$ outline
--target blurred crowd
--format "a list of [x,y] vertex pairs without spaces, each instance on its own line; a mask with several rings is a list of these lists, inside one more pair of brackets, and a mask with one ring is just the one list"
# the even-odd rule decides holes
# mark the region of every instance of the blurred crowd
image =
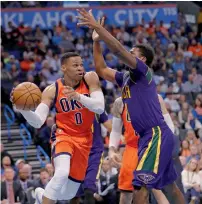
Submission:
[[[157,22],[155,19],[147,25],[143,18],[141,23],[131,27],[126,20],[124,27],[108,26],[106,21],[106,29],[115,37],[129,50],[134,45],[140,43],[146,43],[151,45],[155,49],[156,55],[153,63],[154,75],[158,93],[162,95],[175,126],[175,133],[178,139],[179,145],[175,150],[176,155],[178,155],[183,167],[181,175],[185,194],[188,202],[192,201],[198,203],[202,192],[202,33],[198,32],[197,25],[187,23],[183,15],[179,14],[177,23],[171,22],[168,28],[165,26],[163,21]],[[24,81],[35,82],[42,90],[48,85],[52,83],[57,79],[62,76],[60,69],[60,57],[64,52],[76,50],[83,58],[86,71],[94,70],[94,65],[92,53],[92,40],[91,35],[92,31],[86,28],[77,28],[76,23],[69,17],[65,25],[61,23],[48,30],[41,30],[38,26],[34,29],[27,27],[22,23],[16,28],[10,21],[7,28],[2,28],[1,39],[1,70],[2,94],[3,92],[2,103],[7,101],[11,88]],[[9,185],[10,180],[15,179],[16,184],[21,189],[18,193],[30,187],[36,188],[38,185],[45,186],[53,173],[53,168],[51,164],[47,164],[45,169],[41,169],[39,178],[32,180],[31,167],[28,163],[20,166],[18,161],[14,162],[11,156],[3,150],[1,170],[5,185]],[[107,157],[106,157],[103,164],[99,184],[99,190],[95,196],[97,201],[102,201],[105,203],[114,203],[110,200],[112,196],[115,203],[118,194],[117,187],[117,178],[119,170],[112,167]],[[48,146],[51,127],[54,123],[54,109],[50,115],[45,124],[37,133],[32,131],[35,144],[40,143],[50,156],[50,150]],[[102,79],[100,79],[106,102],[106,107],[110,120],[112,117],[111,110],[113,102],[120,94],[120,89],[113,84]],[[102,43],[102,49],[107,65],[120,71],[125,71],[125,66],[120,60],[111,53],[104,43]],[[108,144],[108,136],[103,139],[106,148]],[[20,201],[23,194],[14,194]],[[29,191],[25,191],[28,195],[26,199],[29,199]],[[124,148],[120,147],[120,155]],[[22,6],[23,3],[15,2]]]
[[44,188],[52,177],[54,172],[54,169],[51,163],[47,163],[45,167],[40,169],[40,175],[36,177],[33,176],[32,171],[32,166],[24,161],[23,159],[19,159],[14,162],[14,158],[6,151],[5,152],[4,147],[2,143],[1,146],[1,203],[4,204],[18,203],[25,204],[33,204],[35,201],[34,190],[38,187]]

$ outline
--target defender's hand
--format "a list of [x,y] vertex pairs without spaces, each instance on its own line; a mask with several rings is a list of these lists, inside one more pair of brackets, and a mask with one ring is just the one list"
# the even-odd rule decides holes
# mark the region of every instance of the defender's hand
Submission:
[[95,28],[100,26],[96,21],[94,17],[93,16],[92,11],[91,9],[88,13],[84,8],[80,9],[77,9],[77,12],[82,16],[77,16],[78,19],[82,21],[81,22],[76,24],[79,26],[86,26],[90,28],[95,29]]
[[[92,37],[93,41],[99,41],[100,40],[99,37],[98,33],[94,30],[92,34]],[[101,21],[99,17],[98,23],[102,26],[104,25],[104,21],[105,19],[106,18],[102,17]]]

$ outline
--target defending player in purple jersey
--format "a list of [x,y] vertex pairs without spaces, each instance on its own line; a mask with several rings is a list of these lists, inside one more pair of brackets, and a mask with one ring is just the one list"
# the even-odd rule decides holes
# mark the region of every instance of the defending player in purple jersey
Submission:
[[[147,188],[161,189],[168,185],[170,186],[172,196],[175,198],[175,203],[185,203],[184,198],[182,194],[174,182],[177,176],[173,165],[172,156],[172,152],[174,145],[174,135],[168,126],[164,121],[159,102],[155,84],[152,77],[152,71],[149,67],[153,61],[154,55],[153,49],[147,45],[137,45],[128,52],[121,43],[112,36],[103,26],[96,22],[91,12],[86,12],[84,8],[77,11],[82,15],[78,17],[82,22],[76,25],[85,25],[94,29],[93,39],[94,41],[93,49],[94,53],[94,60],[97,74],[101,77],[105,79],[118,84],[122,89],[122,94],[123,102],[127,104],[131,122],[135,130],[139,133],[140,137],[138,148],[138,156],[139,160],[137,168],[134,172],[134,177],[133,184],[135,188],[134,195],[134,203],[147,203],[148,193],[146,189]],[[107,67],[103,58],[99,40],[103,40],[114,54],[127,65],[130,71],[123,74]]]
[[[122,94],[123,102],[127,104],[129,110],[130,116],[132,119],[131,121],[134,128],[139,134],[147,129],[151,128],[164,123],[164,119],[162,114],[154,80],[152,78],[152,74],[150,69],[140,60],[137,58],[137,68],[131,71],[124,74],[119,72],[116,73],[115,78],[116,81],[119,86],[122,87]],[[133,49],[138,49],[137,47]]]
[[102,134],[101,129],[101,124],[109,131],[107,132],[111,132],[111,121],[108,120],[108,116],[106,112],[105,112],[100,115],[96,114],[95,117],[92,129],[93,133],[93,142],[90,154],[89,156],[88,165],[84,182],[81,185],[77,193],[76,198],[72,199],[71,204],[75,204],[79,203],[79,198],[84,195],[84,204],[94,204],[95,200],[93,196],[96,191],[97,191],[97,187],[96,183],[99,178],[100,170],[102,162],[103,156],[104,146]]

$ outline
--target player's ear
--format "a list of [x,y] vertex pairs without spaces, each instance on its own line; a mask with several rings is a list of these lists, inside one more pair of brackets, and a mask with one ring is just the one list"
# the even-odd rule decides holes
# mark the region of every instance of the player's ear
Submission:
[[141,56],[140,58],[145,64],[147,59],[147,58],[143,56]]
[[67,66],[63,65],[62,64],[61,69],[64,73],[66,71],[66,67]]

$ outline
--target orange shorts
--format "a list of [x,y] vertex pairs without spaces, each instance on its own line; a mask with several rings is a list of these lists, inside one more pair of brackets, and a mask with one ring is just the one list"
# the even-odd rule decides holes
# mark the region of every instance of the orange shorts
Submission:
[[84,180],[88,163],[89,154],[91,149],[92,143],[92,139],[88,140],[89,136],[87,137],[73,137],[65,136],[61,136],[56,138],[56,139],[52,144],[52,163],[54,158],[62,154],[66,154],[71,156],[69,178],[74,181],[78,182],[82,182]]
[[134,188],[133,187],[132,183],[133,177],[133,173],[137,166],[138,162],[138,148],[136,148],[126,145],[125,150],[123,154],[122,163],[119,176],[118,187],[120,190],[127,191],[133,191]]

